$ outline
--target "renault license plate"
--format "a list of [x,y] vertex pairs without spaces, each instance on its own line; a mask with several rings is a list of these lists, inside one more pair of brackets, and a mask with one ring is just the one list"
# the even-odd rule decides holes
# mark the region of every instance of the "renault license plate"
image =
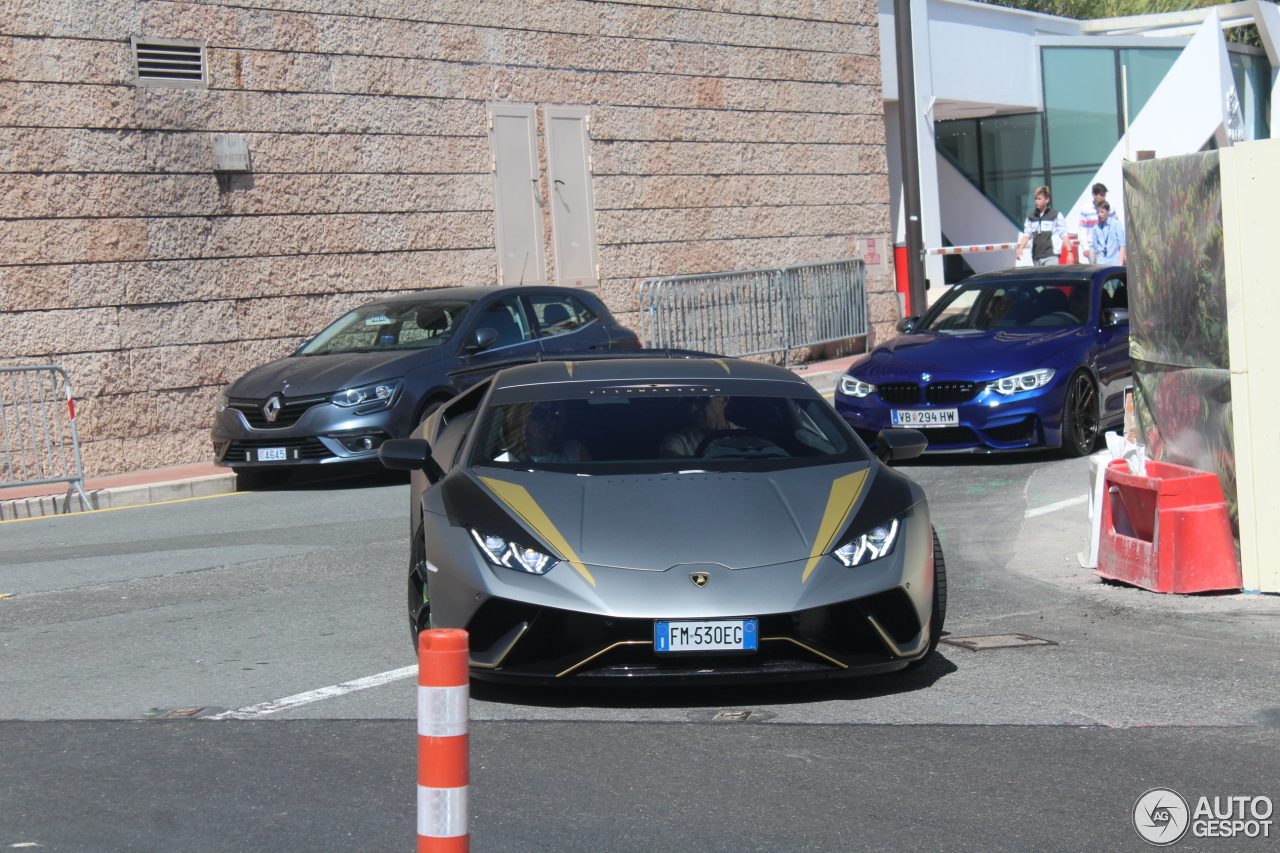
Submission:
[[758,649],[758,625],[755,619],[655,621],[654,649],[659,652],[754,651]]
[[281,448],[261,448],[257,449],[257,461],[261,462],[270,461],[287,461],[286,448]]
[[897,410],[892,410],[892,422],[895,427],[911,427],[916,428],[959,426],[958,409]]

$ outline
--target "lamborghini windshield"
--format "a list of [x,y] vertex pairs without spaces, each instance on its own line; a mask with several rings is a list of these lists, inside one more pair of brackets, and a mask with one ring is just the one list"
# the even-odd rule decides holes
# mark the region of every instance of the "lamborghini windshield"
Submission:
[[928,312],[917,326],[916,331],[952,331],[1076,326],[1089,321],[1091,286],[1089,281],[1054,281],[1025,281],[997,284],[984,284],[978,281],[957,284],[948,290]]
[[454,334],[473,302],[454,299],[425,299],[420,301],[376,304],[363,306],[345,315],[324,330],[300,351],[301,355],[310,355],[416,349],[440,346]]
[[866,450],[824,401],[819,399],[706,393],[671,396],[620,395],[516,402],[492,406],[483,418],[471,459],[472,466],[559,471],[585,474],[651,471],[706,470],[771,470],[868,459]]

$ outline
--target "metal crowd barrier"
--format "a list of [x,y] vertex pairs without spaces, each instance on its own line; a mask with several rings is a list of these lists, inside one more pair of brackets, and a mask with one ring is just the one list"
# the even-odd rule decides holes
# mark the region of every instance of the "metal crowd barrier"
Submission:
[[867,334],[865,267],[860,258],[735,272],[665,277],[642,281],[639,293],[641,334],[647,347],[689,349],[731,356],[743,356],[781,353],[784,365],[789,366],[790,350]]
[[93,508],[84,490],[83,467],[75,419],[75,410],[70,385],[65,371],[54,365],[16,367],[0,367],[0,489],[11,486],[62,483],[69,484],[62,511],[71,512],[73,493],[77,494],[84,509]]

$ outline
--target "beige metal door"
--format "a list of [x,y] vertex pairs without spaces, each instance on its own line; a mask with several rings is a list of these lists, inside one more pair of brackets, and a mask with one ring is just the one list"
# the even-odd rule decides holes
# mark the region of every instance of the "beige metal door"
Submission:
[[490,122],[490,144],[494,182],[494,201],[497,247],[499,258],[499,284],[545,284],[545,261],[542,207],[538,165],[535,106],[527,104],[489,103],[488,107]]
[[568,286],[594,287],[599,285],[597,240],[589,147],[590,143],[588,112],[581,108],[543,106],[543,111],[547,148],[555,274],[556,284]]

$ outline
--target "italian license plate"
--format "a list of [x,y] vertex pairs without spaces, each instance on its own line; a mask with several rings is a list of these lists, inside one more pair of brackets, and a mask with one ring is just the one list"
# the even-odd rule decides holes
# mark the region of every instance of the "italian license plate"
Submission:
[[256,450],[257,457],[257,461],[261,462],[270,461],[287,461],[286,448],[260,448]]
[[755,651],[758,647],[758,624],[756,619],[734,619],[736,620],[655,621],[655,652],[738,651]]
[[942,427],[959,425],[958,410],[953,409],[892,410],[892,422],[894,426],[909,427]]

